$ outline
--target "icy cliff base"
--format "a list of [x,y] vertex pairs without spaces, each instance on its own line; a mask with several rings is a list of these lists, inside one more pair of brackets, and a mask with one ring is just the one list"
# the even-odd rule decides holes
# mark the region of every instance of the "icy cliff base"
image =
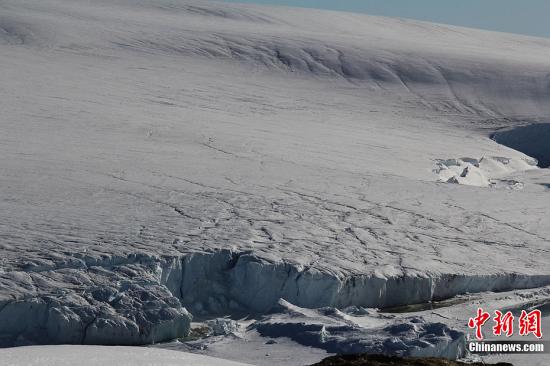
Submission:
[[[421,303],[452,297],[458,294],[538,287],[550,282],[549,275],[527,275],[512,273],[488,274],[470,274],[442,273],[438,274],[404,273],[397,275],[331,273],[282,262],[273,263],[251,255],[224,250],[214,253],[197,253],[178,258],[159,258],[142,255],[129,258],[111,258],[98,267],[82,261],[80,267],[25,272],[11,271],[0,275],[0,283],[14,295],[21,294],[16,300],[5,299],[0,305],[0,345],[5,346],[36,344],[99,344],[126,345],[147,344],[182,337],[188,334],[191,317],[182,304],[194,314],[205,317],[217,314],[258,314],[270,312],[281,298],[306,308],[326,306],[341,308],[352,306],[379,308]],[[56,283],[65,283],[67,288],[55,288]],[[271,335],[269,328],[262,327],[261,332]],[[370,351],[366,348],[358,353]],[[296,328],[292,332],[301,333]]]
[[[0,5],[0,109],[0,340],[2,345],[49,343],[146,344],[187,335],[191,313],[200,317],[267,312],[281,297],[302,308],[361,306],[383,307],[429,301],[467,292],[495,291],[542,286],[549,283],[550,172],[532,167],[529,156],[493,141],[494,134],[548,119],[550,41],[541,39],[361,15],[188,1],[3,0]],[[440,184],[444,169],[446,178],[465,184]],[[532,136],[528,133],[513,134],[514,139]]]
[[404,356],[423,357],[428,356],[455,359],[465,356],[466,352],[464,334],[452,329],[442,323],[427,323],[421,318],[412,318],[395,322],[388,319],[373,317],[372,322],[378,325],[362,326],[354,322],[352,317],[332,308],[327,308],[316,311],[304,311],[282,300],[279,304],[281,315],[272,315],[252,326],[263,336],[275,338],[288,337],[303,345],[325,349],[328,353],[345,354],[363,353],[378,354],[388,354]]
[[[450,300],[386,309],[351,307],[340,309],[329,307],[309,309],[299,307],[281,299],[269,314],[257,318],[233,320],[227,318],[193,324],[192,337],[154,346],[168,349],[186,351],[260,365],[312,364],[334,353],[351,354],[362,352],[391,355],[438,356],[453,359],[461,357],[468,361],[485,361],[486,357],[468,354],[465,340],[474,337],[474,330],[467,328],[467,321],[481,304],[486,311],[503,310],[518,314],[523,309],[541,309],[544,315],[550,301],[550,288],[545,288],[497,293],[482,293],[459,296]],[[513,364],[530,365],[542,365],[550,360],[548,355],[519,355]],[[543,317],[543,327],[550,325],[550,317]],[[495,355],[490,358],[495,362],[506,358]],[[491,338],[489,326],[485,331],[485,337]],[[225,323],[224,331],[213,332]]]
[[[61,269],[49,275],[36,273],[10,272],[3,275],[1,282],[5,291],[23,292],[22,296],[14,300],[4,299],[0,303],[0,346],[13,346],[33,344],[82,344],[133,345],[148,344],[177,337],[188,333],[191,316],[180,303],[166,288],[143,275],[142,268],[130,265],[114,267],[109,271],[104,268],[94,267]],[[34,294],[32,288],[40,283],[44,289]],[[56,287],[56,283],[64,283],[68,287]]]

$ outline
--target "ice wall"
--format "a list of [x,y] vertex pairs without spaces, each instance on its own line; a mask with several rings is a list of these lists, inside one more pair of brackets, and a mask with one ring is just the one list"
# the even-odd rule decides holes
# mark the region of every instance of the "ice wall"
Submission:
[[[426,302],[469,292],[496,291],[543,286],[550,283],[550,276],[532,276],[509,273],[485,275],[479,274],[415,274],[399,276],[361,275],[345,275],[301,268],[284,262],[273,263],[248,253],[221,250],[210,253],[194,253],[179,257],[160,258],[141,255],[130,258],[111,258],[108,262],[121,264],[103,267],[92,265],[85,271],[68,267],[43,271],[40,275],[21,272],[8,272],[1,275],[2,285],[19,294],[16,299],[4,298],[0,303],[0,341],[3,346],[64,343],[83,344],[146,344],[176,338],[187,335],[191,318],[184,306],[193,314],[207,316],[241,313],[268,313],[281,298],[304,308],[361,306],[366,307],[387,307]],[[40,289],[24,290],[40,281]]]

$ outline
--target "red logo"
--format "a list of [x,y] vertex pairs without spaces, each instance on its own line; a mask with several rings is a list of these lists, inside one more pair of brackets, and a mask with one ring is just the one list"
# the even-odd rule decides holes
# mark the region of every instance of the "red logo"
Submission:
[[[519,320],[519,336],[525,336],[532,334],[540,339],[543,335],[542,332],[541,323],[542,315],[540,310],[534,310],[528,313],[524,310],[522,310]],[[501,311],[497,310],[494,313],[495,315],[493,319],[494,325],[492,329],[493,335],[498,336],[504,335],[507,337],[511,337],[514,333],[514,322],[515,318],[513,314],[509,311],[503,314]],[[468,327],[471,329],[475,329],[475,335],[478,340],[484,340],[482,329],[485,324],[491,317],[489,313],[484,311],[483,308],[478,308],[476,316],[468,320]]]
[[486,312],[484,312],[482,308],[478,308],[477,311],[477,316],[474,318],[470,318],[468,323],[468,327],[472,329],[476,328],[476,338],[480,340],[483,340],[483,336],[482,329],[483,325],[489,320],[490,316],[490,314]]
[[519,332],[521,336],[525,336],[530,334],[530,333],[534,334],[538,339],[542,338],[541,320],[542,316],[540,310],[534,310],[529,313],[522,309],[521,315],[519,319]]
[[515,318],[510,311],[503,315],[501,311],[495,310],[495,317],[493,318],[495,322],[495,326],[493,328],[493,334],[496,336],[500,336],[504,332],[507,337],[512,337],[514,330],[514,325],[513,323]]

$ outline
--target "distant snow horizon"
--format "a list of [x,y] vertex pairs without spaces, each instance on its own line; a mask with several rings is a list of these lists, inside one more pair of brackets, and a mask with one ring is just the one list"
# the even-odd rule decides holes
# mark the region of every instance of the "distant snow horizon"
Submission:
[[511,0],[488,0],[483,2],[472,0],[457,2],[442,2],[434,0],[422,0],[413,2],[400,0],[383,1],[363,0],[345,0],[336,2],[327,0],[217,0],[222,2],[241,3],[247,3],[341,11],[359,13],[365,13],[371,15],[410,19],[478,29],[539,37],[550,38],[550,25],[545,21],[545,16],[550,10],[550,2],[542,0],[530,0],[519,2]]

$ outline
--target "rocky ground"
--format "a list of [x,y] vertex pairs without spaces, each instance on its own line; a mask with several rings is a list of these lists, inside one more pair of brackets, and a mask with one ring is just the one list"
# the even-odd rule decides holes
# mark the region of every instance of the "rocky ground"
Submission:
[[493,364],[483,363],[466,363],[444,359],[430,358],[403,358],[379,355],[340,355],[327,358],[312,366],[514,366],[509,363],[497,363]]

